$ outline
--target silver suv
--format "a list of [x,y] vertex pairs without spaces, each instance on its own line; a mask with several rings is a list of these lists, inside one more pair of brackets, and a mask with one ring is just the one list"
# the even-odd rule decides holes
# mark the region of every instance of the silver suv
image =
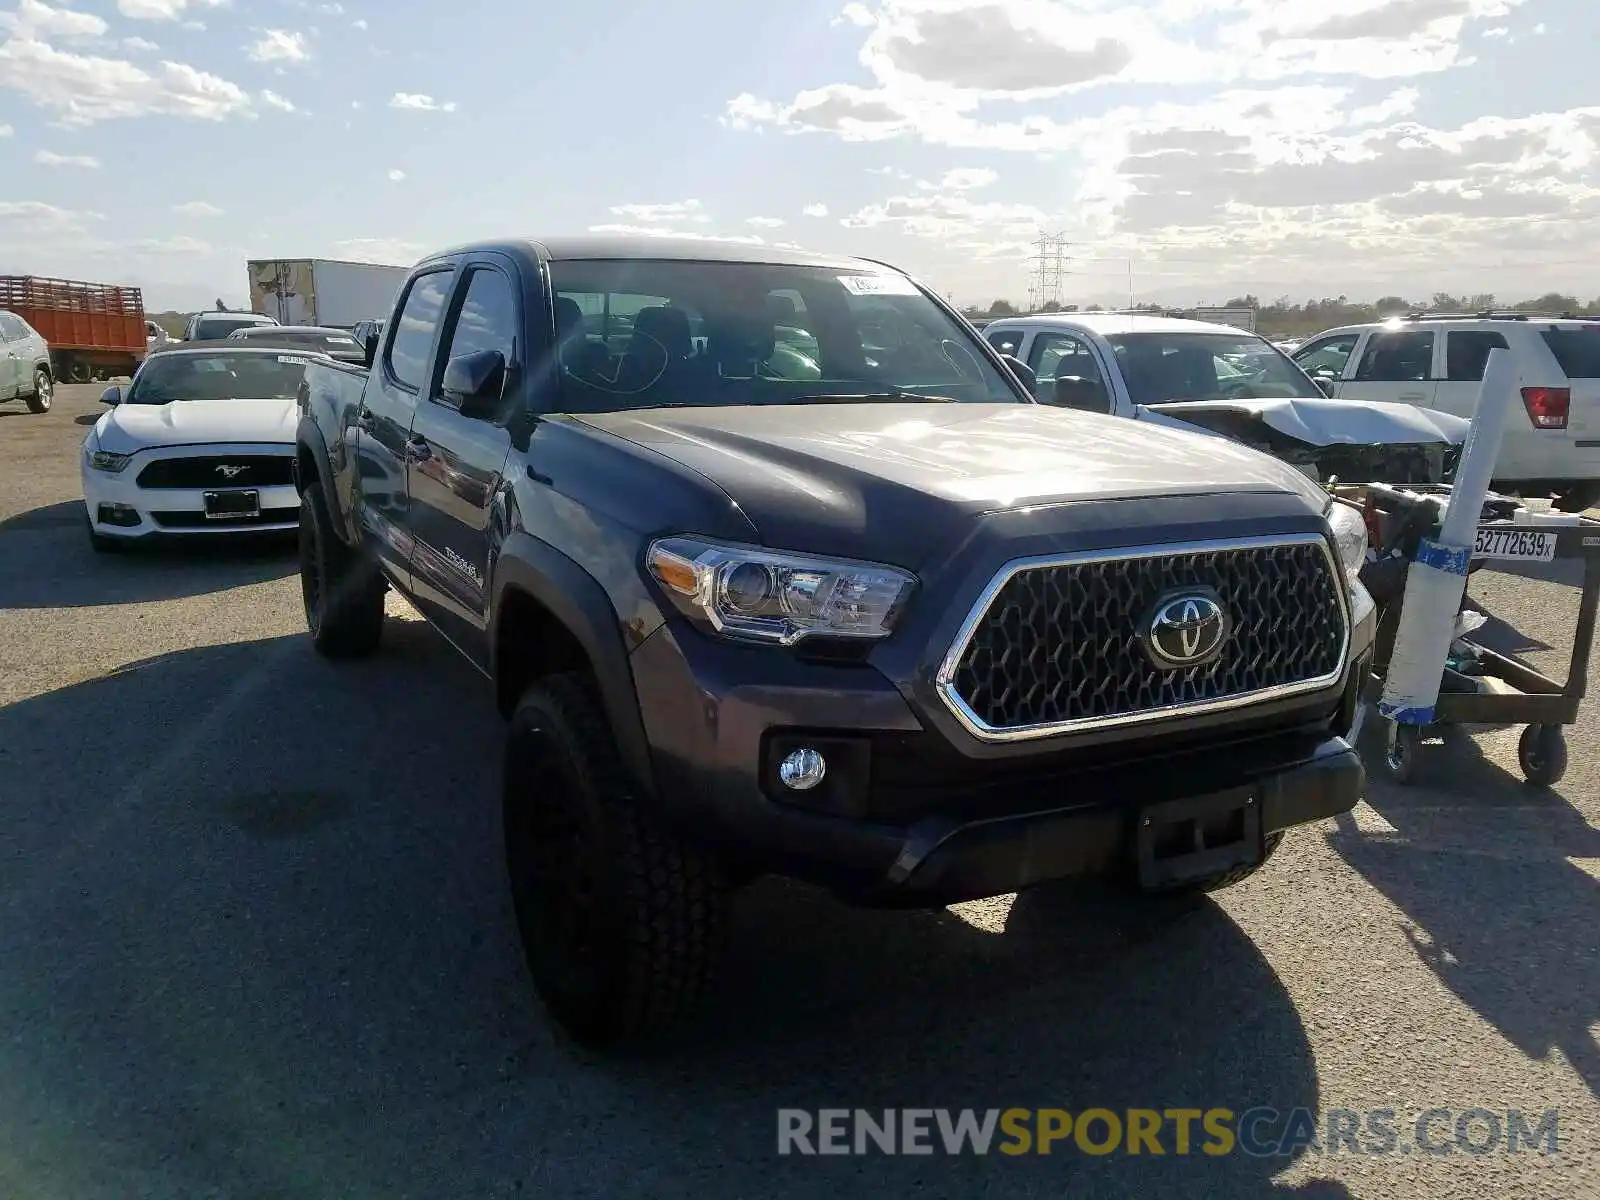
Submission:
[[41,414],[49,411],[53,400],[54,377],[47,340],[16,313],[0,309],[0,402],[22,397],[30,411]]

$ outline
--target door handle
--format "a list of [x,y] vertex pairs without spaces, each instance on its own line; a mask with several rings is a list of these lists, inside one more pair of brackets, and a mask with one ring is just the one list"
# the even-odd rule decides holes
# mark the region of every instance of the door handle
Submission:
[[431,448],[428,442],[424,439],[414,436],[405,442],[405,456],[408,461],[420,461],[428,459],[431,455]]
[[374,419],[370,411],[364,408],[358,410],[355,423],[357,428],[365,432],[372,432],[374,427]]

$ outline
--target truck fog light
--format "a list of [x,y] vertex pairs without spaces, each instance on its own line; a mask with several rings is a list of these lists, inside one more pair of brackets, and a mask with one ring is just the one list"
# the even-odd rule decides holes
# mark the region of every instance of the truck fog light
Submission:
[[826,773],[826,763],[822,754],[815,749],[804,747],[792,751],[782,759],[779,768],[779,777],[784,786],[792,790],[807,791],[821,783]]

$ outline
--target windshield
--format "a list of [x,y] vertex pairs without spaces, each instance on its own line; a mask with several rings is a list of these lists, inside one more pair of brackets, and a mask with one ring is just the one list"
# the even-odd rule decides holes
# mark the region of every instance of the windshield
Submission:
[[236,329],[271,327],[257,318],[208,317],[196,321],[193,341],[223,340]]
[[986,359],[971,328],[951,317],[902,275],[790,265],[632,259],[617,261],[555,261],[550,267],[557,308],[562,409],[571,412],[599,412],[659,406],[783,404],[851,396],[913,400],[923,397],[964,402],[1026,403],[998,368]]
[[1114,351],[1134,405],[1190,401],[1260,398],[1292,398],[1325,399],[1323,394],[1300,369],[1274,347],[1259,337],[1201,333],[1138,332],[1105,336]]
[[136,375],[125,402],[139,404],[164,404],[176,401],[211,400],[294,399],[308,360],[292,355],[278,355],[249,352],[230,354],[221,352],[214,354],[183,353],[148,358]]

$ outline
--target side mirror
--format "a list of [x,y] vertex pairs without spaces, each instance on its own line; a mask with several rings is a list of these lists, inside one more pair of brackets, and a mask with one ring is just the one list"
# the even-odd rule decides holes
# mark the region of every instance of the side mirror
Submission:
[[100,399],[103,404],[115,406],[121,403],[121,390],[119,386],[113,386],[104,390],[101,395]]
[[1337,385],[1335,380],[1331,377],[1326,375],[1317,375],[1314,380],[1317,386],[1324,396],[1330,398],[1334,397]]
[[1006,364],[1018,378],[1027,388],[1031,394],[1035,392],[1037,385],[1037,376],[1031,368],[1011,354],[1003,354],[1002,357]]
[[484,350],[457,356],[450,359],[445,368],[441,386],[445,399],[459,409],[465,417],[480,418],[496,415],[501,401],[506,375],[506,359],[499,350]]

